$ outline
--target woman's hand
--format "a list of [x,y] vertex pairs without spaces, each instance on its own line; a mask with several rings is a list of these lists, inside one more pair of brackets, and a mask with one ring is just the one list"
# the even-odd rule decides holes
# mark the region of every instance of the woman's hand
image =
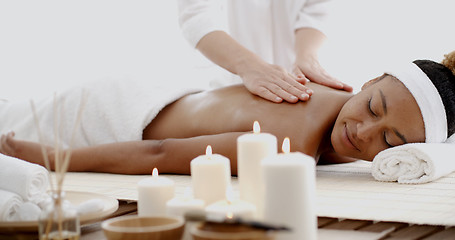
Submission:
[[244,70],[238,73],[247,89],[252,93],[270,101],[278,103],[284,100],[291,103],[294,103],[300,100],[303,101],[308,101],[313,91],[304,85],[308,81],[304,78],[299,78],[289,73],[283,68],[277,65],[269,64],[261,61],[260,63],[252,64],[245,66]]
[[[13,137],[15,136],[14,132],[10,132],[7,134],[1,136],[0,141],[0,153],[9,156],[24,160],[33,163],[39,164],[45,167],[45,162],[43,157],[42,146],[38,143],[26,141],[18,140]],[[54,166],[53,161],[53,148],[45,145],[46,151],[47,149],[48,158],[50,162],[50,166],[52,167]]]
[[9,132],[7,135],[3,134],[0,139],[0,153],[8,156],[15,157],[16,157],[16,148],[14,138],[14,132]]
[[350,85],[345,84],[328,74],[322,67],[316,57],[311,55],[303,56],[295,62],[293,69],[293,73],[300,79],[305,78],[313,82],[333,88],[347,91],[352,93],[353,89]]

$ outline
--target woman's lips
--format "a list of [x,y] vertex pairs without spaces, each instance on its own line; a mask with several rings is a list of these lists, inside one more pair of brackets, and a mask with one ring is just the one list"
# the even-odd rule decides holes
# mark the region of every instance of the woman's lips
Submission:
[[355,150],[360,151],[354,144],[349,136],[347,128],[347,124],[345,124],[344,127],[342,137],[342,139],[346,146],[350,148]]

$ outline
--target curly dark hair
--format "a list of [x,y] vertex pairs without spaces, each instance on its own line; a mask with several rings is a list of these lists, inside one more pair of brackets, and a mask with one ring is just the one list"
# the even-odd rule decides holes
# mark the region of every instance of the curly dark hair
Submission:
[[455,133],[455,51],[445,55],[445,58],[442,62],[442,64],[429,60],[419,60],[413,61],[429,78],[433,83],[438,91],[440,95],[444,105],[447,117],[448,135],[449,137]]

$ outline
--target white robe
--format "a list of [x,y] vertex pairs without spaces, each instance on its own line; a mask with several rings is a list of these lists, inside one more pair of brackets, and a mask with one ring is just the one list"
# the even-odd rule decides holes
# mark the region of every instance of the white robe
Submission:
[[[327,11],[329,0],[228,0],[224,1],[220,0],[178,0],[179,14],[179,22],[184,36],[194,48],[203,36],[213,31],[219,30],[227,32],[239,43],[259,56],[265,61],[270,63],[280,65],[290,72],[295,59],[295,30],[306,27],[316,29],[324,33],[324,21],[327,15]],[[233,79],[231,75],[231,83],[241,83],[240,78]]]

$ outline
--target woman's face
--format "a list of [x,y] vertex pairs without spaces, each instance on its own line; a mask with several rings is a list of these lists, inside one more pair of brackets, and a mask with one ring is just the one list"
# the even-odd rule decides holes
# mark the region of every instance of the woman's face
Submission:
[[335,123],[331,137],[331,141],[334,149],[340,155],[362,159],[371,161],[377,153],[387,148],[413,142],[425,142],[424,123],[418,106],[412,95],[402,83],[390,75],[385,75],[371,82],[360,92],[354,96],[344,105],[339,114]]

